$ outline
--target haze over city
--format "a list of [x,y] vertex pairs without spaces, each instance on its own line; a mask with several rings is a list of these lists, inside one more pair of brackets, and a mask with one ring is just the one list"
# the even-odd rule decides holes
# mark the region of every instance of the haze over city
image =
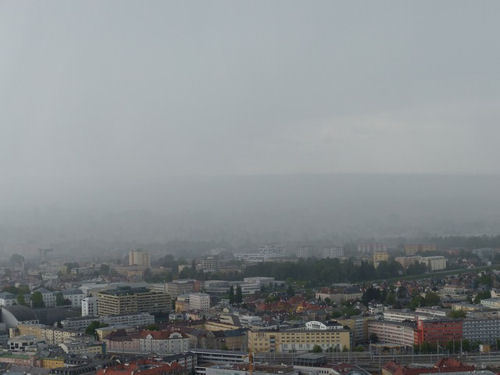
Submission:
[[500,2],[491,0],[70,0],[0,0],[0,374],[25,375],[500,375],[500,126]]
[[0,3],[0,145],[2,242],[8,247],[28,241],[53,244],[68,236],[74,239],[160,241],[176,239],[213,240],[298,240],[333,236],[360,237],[435,234],[496,234],[500,223],[498,160],[499,79],[498,16],[500,5],[494,1],[379,1],[375,2],[301,1],[247,2],[221,1],[200,2],[128,1],[56,1],[42,2],[8,1]]

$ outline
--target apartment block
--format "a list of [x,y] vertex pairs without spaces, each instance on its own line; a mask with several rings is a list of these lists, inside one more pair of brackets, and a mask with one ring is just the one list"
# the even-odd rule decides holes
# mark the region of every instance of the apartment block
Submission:
[[413,346],[415,342],[415,324],[399,322],[373,320],[368,322],[368,333],[369,337],[375,335],[380,343],[393,344],[409,347]]
[[189,309],[192,310],[206,311],[210,309],[210,295],[209,295],[205,293],[192,293],[190,294],[189,295]]
[[150,257],[149,253],[143,250],[138,249],[136,250],[131,250],[129,253],[129,266],[136,266],[149,267],[151,266]]
[[171,308],[171,302],[170,297],[167,293],[155,292],[143,287],[136,288],[128,287],[122,287],[114,289],[105,290],[98,293],[97,297],[98,311],[98,315],[118,315],[142,312],[158,313],[169,312]]
[[324,350],[343,350],[344,348],[351,349],[351,334],[350,330],[342,329],[305,329],[275,330],[252,330],[248,332],[248,349],[256,353],[263,352],[283,352],[310,351],[318,344]]
[[463,322],[463,338],[468,340],[472,342],[479,342],[485,344],[496,344],[496,340],[500,337],[500,319],[465,319]]

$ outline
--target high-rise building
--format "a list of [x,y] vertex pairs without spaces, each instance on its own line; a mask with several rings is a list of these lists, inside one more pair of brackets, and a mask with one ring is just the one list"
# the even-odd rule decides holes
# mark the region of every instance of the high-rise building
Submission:
[[373,263],[375,268],[377,268],[381,262],[387,262],[389,259],[389,254],[385,251],[379,251],[373,253]]
[[344,251],[343,247],[339,246],[335,246],[337,247],[328,248],[324,248],[321,253],[322,258],[336,258],[343,257],[344,255]]
[[384,252],[387,251],[387,246],[384,244],[380,243],[376,243],[372,242],[374,243],[364,243],[358,244],[358,251],[362,254],[371,254],[375,252],[380,251]]
[[209,310],[210,306],[210,297],[208,294],[204,293],[193,293],[189,294],[189,309],[192,310],[206,311]]
[[195,290],[195,280],[189,279],[180,279],[165,283],[166,292],[174,299],[183,294],[188,294]]
[[137,250],[131,250],[129,253],[129,266],[138,266],[149,267],[151,266],[149,253],[145,251],[140,249],[135,249]]
[[90,296],[82,299],[81,304],[81,313],[82,317],[89,316],[97,316],[98,312],[97,305],[97,297],[95,297]]
[[432,244],[420,243],[418,244],[405,244],[404,246],[404,250],[406,255],[414,255],[418,253],[429,252],[433,252],[437,250],[437,248],[436,244]]
[[143,287],[134,288],[128,287],[121,287],[114,289],[106,290],[99,292],[97,296],[98,310],[98,315],[115,315],[142,312],[158,313],[169,312],[171,308],[171,302],[170,297],[167,293],[155,292]]

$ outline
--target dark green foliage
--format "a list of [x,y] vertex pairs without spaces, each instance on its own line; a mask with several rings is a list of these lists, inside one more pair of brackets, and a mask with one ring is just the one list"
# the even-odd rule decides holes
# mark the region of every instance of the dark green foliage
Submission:
[[19,305],[23,305],[26,306],[27,304],[25,300],[24,294],[19,294],[17,297],[17,302]]
[[240,286],[241,285],[237,285],[235,296],[235,303],[239,303],[238,304],[243,302],[242,290]]
[[95,335],[96,333],[96,329],[109,326],[105,323],[101,323],[98,321],[92,321],[94,322],[90,323],[88,327],[86,328],[85,333],[88,335]]
[[466,312],[463,310],[452,310],[454,311],[450,311],[448,315],[451,318],[456,319],[461,318],[465,318],[466,316]]
[[40,308],[45,306],[43,300],[42,294],[38,291],[37,291],[33,293],[31,297],[31,304],[33,308]]
[[318,345],[314,345],[313,349],[312,350],[313,353],[319,353],[323,352],[322,347]]
[[289,279],[296,281],[304,281],[310,287],[342,282],[356,282],[395,277],[403,273],[403,269],[399,263],[393,261],[382,262],[376,270],[371,263],[363,262],[359,265],[354,264],[351,260],[343,262],[338,259],[320,259],[310,258],[308,259],[301,259],[297,262],[284,262],[280,263],[266,262],[260,264],[247,267],[243,275],[244,277],[259,276],[272,276],[278,279],[284,280]]
[[491,297],[491,293],[488,289],[487,291],[479,292],[476,296],[474,300],[474,303],[477,304],[481,302],[481,300],[486,299],[492,298]]
[[59,306],[68,305],[72,303],[68,300],[65,300],[63,294],[61,292],[57,292],[59,293],[56,293],[56,306]]

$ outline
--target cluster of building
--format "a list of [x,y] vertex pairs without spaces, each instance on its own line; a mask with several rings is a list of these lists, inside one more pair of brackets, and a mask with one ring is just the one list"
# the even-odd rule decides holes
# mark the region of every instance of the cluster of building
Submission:
[[[168,268],[154,268],[149,252],[133,249],[119,265],[66,265],[56,278],[50,276],[51,265],[42,262],[43,272],[36,274],[23,270],[10,273],[8,286],[0,295],[1,320],[0,325],[0,364],[36,367],[54,374],[158,374],[243,375],[251,374],[334,375],[366,372],[362,369],[331,364],[326,353],[368,350],[387,350],[406,352],[429,344],[445,346],[451,343],[458,347],[466,341],[480,344],[485,348],[497,347],[500,336],[500,295],[496,292],[500,282],[496,275],[473,272],[415,281],[405,280],[361,285],[348,283],[325,285],[309,290],[298,283],[280,281],[270,276],[214,278],[212,274],[235,271],[215,253],[177,266],[191,277],[165,281],[151,276]],[[359,244],[360,261],[371,261],[376,268],[384,262],[398,262],[403,268],[422,263],[430,273],[447,268],[447,257],[436,254],[437,246],[430,244],[407,244],[396,257],[383,243]],[[442,371],[464,375],[477,371],[451,360],[416,370],[391,362],[382,368],[383,375],[415,375]],[[237,257],[239,262],[251,264],[264,261],[280,262],[289,257],[282,246],[270,245]],[[302,247],[294,254],[298,257],[345,258],[343,247],[332,246],[320,248]],[[264,364],[255,359],[271,355],[291,355],[293,360],[287,365]],[[429,294],[440,300],[435,306],[415,306],[411,309],[398,307],[410,305],[410,300],[425,301]],[[380,300],[366,300],[369,288],[385,298]],[[229,297],[230,291],[237,291],[241,298],[236,302]],[[480,251],[481,256],[489,256],[490,252]],[[145,281],[144,274],[154,280]]]

